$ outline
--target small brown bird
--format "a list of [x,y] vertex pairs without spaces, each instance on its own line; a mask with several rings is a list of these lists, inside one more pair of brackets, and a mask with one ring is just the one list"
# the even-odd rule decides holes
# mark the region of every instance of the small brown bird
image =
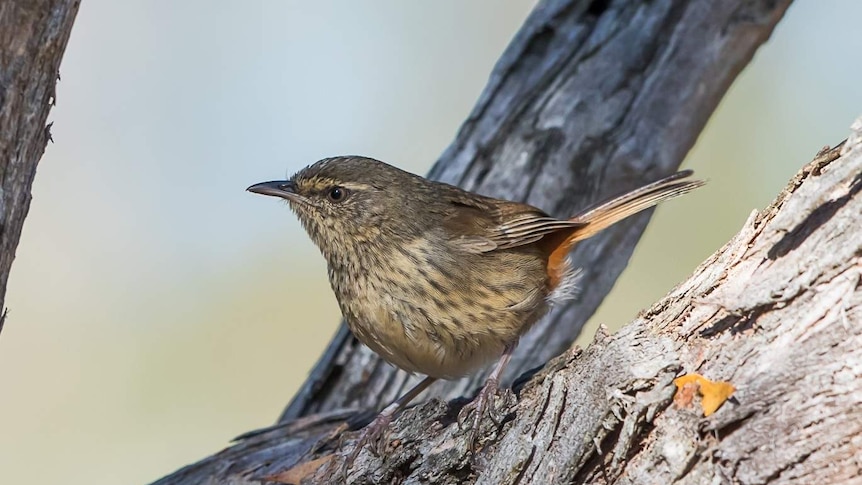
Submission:
[[520,338],[553,304],[573,297],[578,274],[567,259],[574,244],[629,216],[703,185],[703,181],[685,180],[693,172],[682,171],[588,209],[566,220],[559,220],[530,205],[478,195],[447,184],[431,181],[370,158],[351,156],[324,159],[298,172],[289,180],[265,182],[248,187],[249,192],[285,198],[328,263],[329,280],[348,325],[357,338],[390,363],[406,371],[424,374],[428,377],[383,410],[365,430],[347,464],[352,463],[362,446],[379,438],[395,414],[435,380],[460,378],[499,358],[484,388],[464,412],[475,413],[474,430],[496,394],[499,378]]

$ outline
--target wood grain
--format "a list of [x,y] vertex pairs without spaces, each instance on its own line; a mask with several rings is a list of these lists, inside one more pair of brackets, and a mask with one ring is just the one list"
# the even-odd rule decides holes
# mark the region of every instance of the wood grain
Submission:
[[[5,293],[11,267],[31,198],[31,189],[38,163],[50,138],[51,125],[47,123],[48,114],[55,103],[55,88],[59,75],[59,67],[79,5],[79,0],[5,0],[0,3],[0,309],[4,308]],[[0,329],[5,319],[5,311],[0,321]]]

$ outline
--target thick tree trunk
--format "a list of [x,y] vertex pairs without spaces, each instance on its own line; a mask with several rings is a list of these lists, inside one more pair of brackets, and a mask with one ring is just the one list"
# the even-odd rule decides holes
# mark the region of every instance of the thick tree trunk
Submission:
[[[80,2],[76,0],[5,0],[0,3],[0,308],[4,308],[5,291],[11,267],[31,198],[31,188],[37,165],[50,138],[50,125],[46,125],[47,117],[55,101],[55,90],[60,64]],[[0,330],[3,323],[0,316]]]
[[[431,177],[492,196],[525,201],[563,218],[594,202],[673,172],[681,163],[726,89],[770,34],[791,0],[618,0],[612,1],[546,0],[538,4],[498,62],[482,95],[456,138],[431,171]],[[504,383],[552,358],[569,347],[623,270],[650,217],[645,214],[619,224],[577,247],[571,255],[574,266],[583,270],[579,299],[555,309],[522,339],[504,378]],[[280,417],[280,422],[312,414],[347,408],[381,408],[418,381],[386,364],[368,349],[360,345],[343,325],[302,388]],[[424,396],[451,399],[473,393],[486,376],[482,373],[459,381],[435,383]]]

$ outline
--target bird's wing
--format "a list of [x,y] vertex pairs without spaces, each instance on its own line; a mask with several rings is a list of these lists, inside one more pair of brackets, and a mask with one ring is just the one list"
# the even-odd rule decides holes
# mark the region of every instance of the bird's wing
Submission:
[[477,196],[473,194],[455,192],[447,197],[449,204],[443,223],[443,228],[450,241],[456,246],[469,252],[480,253],[526,245],[539,240],[547,234],[564,229],[571,229],[585,225],[581,222],[560,220],[548,215],[539,209],[526,204]]

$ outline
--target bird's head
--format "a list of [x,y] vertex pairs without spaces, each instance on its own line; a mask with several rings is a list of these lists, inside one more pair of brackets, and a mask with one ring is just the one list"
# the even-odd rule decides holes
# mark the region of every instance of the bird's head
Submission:
[[397,238],[407,236],[420,228],[409,212],[411,207],[418,210],[429,181],[371,158],[350,156],[323,159],[301,170],[287,180],[264,182],[250,186],[247,190],[254,193],[278,197],[286,200],[312,239],[327,259],[340,256],[343,251],[356,248],[360,245],[373,243],[378,237]]

